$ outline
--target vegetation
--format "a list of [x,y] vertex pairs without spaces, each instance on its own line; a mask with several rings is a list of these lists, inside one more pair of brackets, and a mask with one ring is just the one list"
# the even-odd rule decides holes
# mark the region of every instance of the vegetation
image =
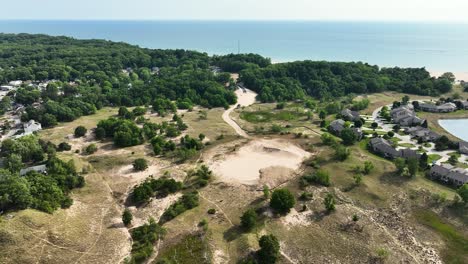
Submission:
[[151,256],[154,250],[154,244],[157,240],[162,238],[165,234],[165,229],[158,225],[153,218],[150,218],[148,222],[141,226],[135,228],[131,230],[131,236],[133,241],[131,253],[131,262],[138,263],[143,263],[147,258]]
[[446,263],[466,263],[467,258],[466,253],[468,249],[468,238],[461,233],[457,231],[455,227],[450,225],[446,223],[438,216],[434,213],[430,211],[426,210],[422,210],[415,212],[416,219],[421,223],[425,225],[439,234],[446,242],[446,248],[442,251],[442,255],[443,259]]
[[356,63],[301,61],[287,63],[273,64],[263,68],[248,68],[241,71],[240,78],[247,86],[258,93],[258,99],[264,102],[285,101],[303,98],[307,95],[322,99],[329,99],[341,97],[353,93],[358,94],[391,91],[404,92],[409,93],[434,96],[451,91],[452,84],[444,78],[433,79],[424,68],[381,68],[362,63]]
[[80,126],[76,127],[76,128],[74,132],[74,136],[78,138],[79,137],[83,137],[87,133],[87,129],[83,126]]
[[468,204],[468,184],[465,184],[461,186],[457,191],[457,192],[460,196],[462,199],[464,203]]
[[123,222],[125,226],[129,226],[131,223],[133,219],[133,216],[130,211],[131,210],[125,209],[122,215],[122,222]]
[[303,179],[308,183],[313,183],[325,186],[330,186],[330,177],[328,171],[327,171],[320,169],[314,173],[310,175],[303,176],[302,179]]
[[275,235],[269,234],[271,235],[263,235],[260,239],[259,241],[260,249],[258,252],[258,259],[260,264],[272,264],[276,263],[280,255],[280,245],[278,240]]
[[166,177],[162,177],[157,179],[150,177],[140,184],[135,187],[134,188],[131,195],[132,201],[137,204],[148,202],[151,197],[163,198],[170,194],[174,193],[182,189],[183,185],[181,182],[178,182],[173,179]]
[[285,214],[289,213],[290,209],[294,207],[296,201],[294,195],[287,189],[277,189],[273,191],[270,202],[270,206],[277,212],[281,214]]
[[256,212],[252,209],[248,209],[248,210],[244,212],[240,219],[241,219],[241,227],[246,231],[250,231],[257,225],[258,217]]
[[143,171],[147,169],[148,168],[148,164],[147,160],[143,158],[139,158],[139,159],[134,160],[133,165],[134,170],[137,171]]
[[160,225],[173,219],[177,216],[181,214],[190,209],[197,207],[199,204],[199,198],[197,190],[192,192],[183,194],[183,196],[166,210],[161,217],[160,221]]
[[335,198],[333,194],[329,193],[328,193],[325,198],[324,201],[324,205],[327,211],[330,212],[335,210]]

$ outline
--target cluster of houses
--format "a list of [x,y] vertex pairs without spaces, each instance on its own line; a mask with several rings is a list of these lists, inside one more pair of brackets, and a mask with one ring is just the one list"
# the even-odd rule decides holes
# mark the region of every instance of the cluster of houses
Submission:
[[402,158],[408,159],[411,158],[415,158],[419,159],[421,155],[414,150],[410,149],[402,149],[398,150],[395,148],[393,146],[389,141],[379,137],[375,137],[370,140],[369,145],[370,149],[375,153],[381,156],[389,159]]
[[454,186],[458,187],[466,183],[468,183],[468,171],[464,169],[458,168],[456,168],[448,164],[443,164],[439,165],[433,165],[429,173],[430,178],[434,180],[438,180],[445,183],[446,184],[454,185]]
[[415,126],[417,127],[408,127],[404,129],[405,133],[410,135],[413,138],[415,138],[423,142],[433,142],[437,140],[442,136],[439,134],[427,128],[419,126]]
[[399,107],[395,108],[391,110],[391,115],[393,122],[400,125],[405,127],[422,125],[425,121],[425,120],[420,118],[416,116],[413,105],[407,104],[409,105],[403,105]]
[[[342,119],[338,119],[331,122],[328,128],[330,132],[338,136],[340,136],[342,131],[346,128],[347,128],[346,121],[352,121],[352,122],[360,120],[361,118],[359,113],[355,111],[352,111],[348,109],[345,109],[341,111],[341,115]],[[355,134],[357,139],[360,140],[363,138],[363,133],[361,129],[356,127],[351,127],[351,129],[354,133]]]
[[456,104],[451,102],[450,102],[439,105],[437,105],[429,103],[420,103],[418,109],[425,112],[442,113],[447,113],[456,111],[458,108]]

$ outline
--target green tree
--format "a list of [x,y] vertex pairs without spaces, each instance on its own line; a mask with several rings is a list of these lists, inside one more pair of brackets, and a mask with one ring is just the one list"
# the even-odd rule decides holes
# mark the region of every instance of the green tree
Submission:
[[256,212],[252,209],[248,209],[248,210],[244,212],[240,219],[241,221],[241,226],[244,230],[249,231],[250,231],[257,225],[258,217]]
[[363,175],[359,173],[357,175],[356,173],[353,177],[355,185],[360,185],[362,181]]
[[148,163],[146,159],[142,158],[137,158],[139,159],[134,160],[133,165],[134,170],[137,171],[143,171],[147,169],[148,167]]
[[7,169],[13,173],[16,173],[20,171],[23,167],[23,163],[20,155],[14,153],[6,157],[4,161],[5,167]]
[[408,173],[409,171],[410,176],[415,176],[417,173],[419,169],[419,160],[417,158],[411,157],[413,158],[409,158],[407,161]]
[[458,163],[458,159],[459,159],[458,155],[454,154],[451,154],[448,160],[448,162],[452,165],[456,165]]
[[266,199],[266,200],[270,198],[270,194],[271,194],[270,188],[266,185],[263,186],[263,191],[264,199]]
[[263,235],[260,239],[259,241],[260,249],[258,252],[259,262],[261,264],[272,264],[276,263],[279,257],[280,253],[280,245],[278,240],[275,235],[269,234],[271,235]]
[[342,138],[343,142],[343,144],[348,145],[353,145],[357,140],[358,139],[356,133],[352,130],[354,129],[349,128],[346,128],[341,131],[340,136]]
[[398,157],[400,158],[396,158],[394,161],[395,167],[396,165],[397,171],[398,173],[402,173],[403,171],[406,167],[406,162],[404,158]]
[[335,198],[333,194],[329,193],[328,193],[325,198],[324,201],[324,205],[327,211],[334,211],[335,209]]
[[350,150],[348,148],[341,145],[337,145],[336,147],[335,145],[335,152],[334,156],[337,160],[342,161],[346,160],[349,156],[350,154]]
[[323,110],[322,109],[319,113],[319,117],[321,120],[325,120],[327,113]]
[[458,195],[461,197],[464,202],[464,203],[468,203],[468,183],[466,183],[460,187],[457,191]]
[[123,222],[125,226],[129,226],[131,223],[133,219],[133,216],[129,209],[125,209],[122,215],[122,222]]
[[96,152],[98,149],[96,145],[97,144],[91,144],[87,146],[84,150],[84,154],[89,155],[90,155]]
[[79,126],[75,128],[74,135],[76,137],[82,137],[87,133],[87,129],[83,126]]
[[367,175],[371,173],[370,172],[374,169],[374,164],[370,161],[365,161],[364,164],[364,168],[363,173]]
[[407,105],[410,100],[410,97],[407,95],[406,95],[402,97],[402,104]]
[[277,190],[273,191],[272,196],[270,202],[270,206],[276,211],[281,214],[285,214],[289,213],[290,209],[294,207],[296,201],[294,195],[287,189],[275,189]]

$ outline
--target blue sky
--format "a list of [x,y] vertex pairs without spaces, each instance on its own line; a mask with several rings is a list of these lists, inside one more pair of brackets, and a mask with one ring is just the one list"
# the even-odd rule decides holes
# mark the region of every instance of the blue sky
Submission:
[[468,22],[468,17],[466,13],[468,9],[468,0],[1,0],[0,6],[3,12],[0,19],[91,19],[172,20],[187,19],[218,20],[222,19],[229,20],[362,20],[407,21],[459,21]]

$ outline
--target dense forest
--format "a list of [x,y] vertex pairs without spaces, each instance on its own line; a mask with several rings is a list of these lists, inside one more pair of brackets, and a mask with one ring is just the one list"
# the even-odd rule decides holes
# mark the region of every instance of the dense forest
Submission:
[[289,63],[273,64],[263,68],[255,67],[247,67],[241,71],[241,79],[245,85],[259,94],[258,99],[265,102],[284,101],[302,98],[306,95],[321,99],[327,99],[339,97],[349,94],[375,93],[385,91],[393,91],[424,95],[436,96],[451,90],[452,85],[451,81],[445,78],[432,78],[424,68],[381,68],[363,63],[328,62],[322,61],[298,61]]
[[[363,63],[328,62],[320,61],[300,61],[288,63],[272,64],[270,59],[254,54],[232,54],[220,56],[210,56],[196,51],[147,49],[127,44],[101,40],[78,40],[66,37],[54,37],[43,35],[15,34],[0,34],[0,82],[5,83],[12,80],[37,81],[56,80],[40,91],[36,86],[25,85],[11,94],[2,105],[7,105],[10,97],[14,96],[15,102],[25,105],[26,110],[22,118],[23,122],[34,118],[45,127],[50,127],[61,121],[71,121],[81,116],[92,114],[103,106],[122,106],[153,105],[155,111],[173,110],[172,101],[179,108],[189,109],[195,105],[207,107],[225,107],[236,102],[233,85],[227,72],[240,72],[241,81],[248,87],[258,93],[258,100],[265,102],[294,100],[310,96],[320,99],[328,99],[353,94],[393,91],[435,96],[450,91],[452,84],[448,78],[432,78],[424,68],[381,68]],[[213,66],[219,67],[223,72],[214,73]],[[41,103],[41,107],[34,107],[34,103]]]
[[[16,102],[27,106],[26,113],[22,120],[36,119],[45,126],[53,126],[58,121],[70,121],[80,116],[91,114],[103,106],[120,106],[149,105],[161,98],[177,101],[181,108],[197,104],[207,107],[225,107],[236,102],[236,98],[232,90],[224,87],[229,80],[229,74],[214,75],[210,69],[210,57],[204,53],[180,50],[152,50],[126,44],[100,40],[76,40],[72,38],[22,34],[18,35],[0,34],[0,82],[5,83],[14,80],[35,81],[56,80],[50,83],[41,91],[33,86],[24,86],[16,91],[15,98]],[[43,102],[43,108],[31,107],[36,102]]]

